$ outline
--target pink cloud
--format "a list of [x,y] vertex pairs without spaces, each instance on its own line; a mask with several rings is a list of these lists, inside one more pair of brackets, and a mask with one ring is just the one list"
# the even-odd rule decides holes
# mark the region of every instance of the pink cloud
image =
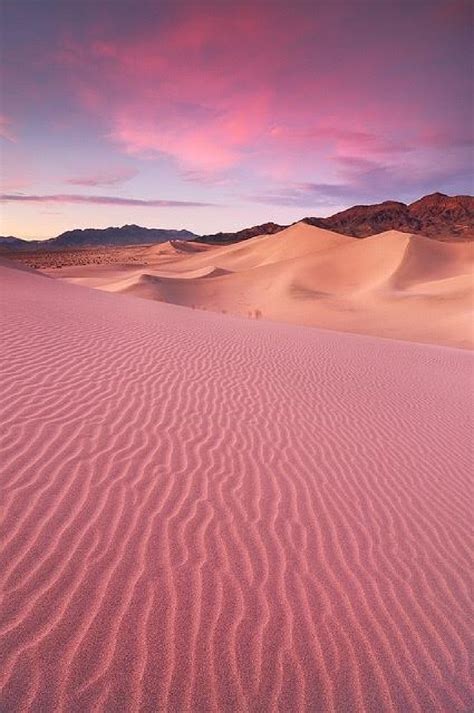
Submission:
[[129,154],[150,157],[160,154],[166,154],[175,159],[182,169],[216,172],[233,166],[239,162],[246,147],[257,139],[265,130],[266,117],[269,113],[267,97],[263,94],[243,102],[246,106],[240,106],[228,101],[208,112],[190,109],[189,116],[177,115],[172,107],[167,109],[167,116],[163,118],[158,111],[150,107],[144,112],[139,105],[131,107],[119,107],[112,116],[113,126],[108,136],[116,142]]
[[433,149],[447,149],[461,147],[471,147],[474,143],[474,135],[472,131],[470,133],[462,134],[457,134],[451,131],[432,129],[425,129],[420,133],[419,142],[422,146]]
[[[107,136],[126,153],[150,159],[163,154],[175,159],[182,171],[217,172],[237,165],[245,158],[248,148],[269,134],[275,106],[275,87],[279,71],[285,63],[282,48],[293,44],[286,27],[274,22],[262,4],[234,7],[227,5],[217,6],[212,13],[202,13],[197,6],[188,7],[161,31],[153,28],[136,37],[132,34],[119,40],[94,33],[79,45],[68,38],[55,57],[72,80],[71,85],[82,108],[100,117],[108,128]],[[231,36],[240,38],[236,43],[228,42]]]
[[165,207],[207,207],[214,204],[189,201],[179,201],[163,199],[139,199],[110,196],[91,196],[76,194],[58,194],[44,195],[14,194],[5,194],[0,194],[0,202],[50,203],[94,204],[124,206]]
[[[58,21],[59,34],[42,60],[54,80],[44,85],[43,109],[48,116],[48,131],[62,111],[73,128],[109,143],[108,150],[164,163],[174,180],[177,168],[181,179],[216,186],[236,186],[240,180],[328,185],[343,183],[348,169],[343,157],[361,158],[399,169],[418,160],[421,152],[450,168],[445,149],[463,151],[466,117],[458,98],[466,95],[457,70],[455,52],[443,42],[443,23],[436,20],[428,2],[415,4],[409,19],[394,7],[370,3],[362,8],[353,3],[300,3],[276,2],[212,3],[212,11],[203,11],[202,3],[181,1],[155,9],[152,2],[143,13],[130,12],[128,3],[120,4],[112,16],[95,9],[81,27]],[[126,178],[94,171],[91,176],[72,176],[66,180],[72,185],[117,185]],[[447,14],[459,16],[466,4],[446,1]]]
[[270,134],[275,146],[279,145],[287,150],[292,148],[301,152],[317,150],[324,150],[334,157],[342,155],[379,156],[387,156],[407,153],[413,149],[413,144],[406,141],[398,140],[391,136],[364,130],[358,130],[351,128],[346,128],[340,120],[334,120],[334,126],[316,125],[303,128],[280,125],[272,127]]

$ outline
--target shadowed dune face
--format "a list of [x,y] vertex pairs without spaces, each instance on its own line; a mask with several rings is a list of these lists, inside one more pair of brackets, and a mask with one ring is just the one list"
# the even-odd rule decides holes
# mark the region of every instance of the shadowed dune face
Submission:
[[438,242],[416,235],[392,231],[359,240],[300,222],[273,235],[261,236],[227,246],[206,246],[190,243],[173,243],[140,251],[140,263],[67,267],[51,270],[49,274],[88,286],[201,309],[227,312],[244,316],[260,315],[268,319],[344,331],[462,347],[472,347],[474,343],[472,309],[474,304],[473,243]]
[[471,275],[474,279],[473,272],[474,252],[472,243],[452,243],[448,244],[427,239],[420,236],[412,236],[402,263],[394,274],[392,280],[393,287],[400,289],[414,287],[425,282],[432,282],[465,275]]
[[34,274],[1,267],[2,389],[1,477],[3,514],[0,700],[1,710],[240,711],[467,711],[474,693],[469,675],[470,579],[471,390],[472,358],[468,352],[233,318],[89,290]]

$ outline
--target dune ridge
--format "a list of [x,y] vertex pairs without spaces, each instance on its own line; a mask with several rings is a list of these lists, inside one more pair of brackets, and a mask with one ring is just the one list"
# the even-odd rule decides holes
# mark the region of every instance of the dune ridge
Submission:
[[254,237],[243,242],[221,246],[204,246],[189,242],[168,244],[160,250],[155,246],[140,253],[141,264],[77,266],[45,271],[50,275],[107,291],[122,292],[149,299],[203,309],[254,317],[256,314],[272,320],[363,334],[467,348],[474,347],[473,309],[474,305],[474,250],[472,242],[440,242],[421,236],[392,230],[360,240],[304,223],[297,223],[275,234]]
[[472,454],[471,354],[465,351],[234,318],[90,290],[35,274],[0,267],[2,340],[2,521],[0,655],[1,710],[52,711],[468,711],[474,689],[469,675]]

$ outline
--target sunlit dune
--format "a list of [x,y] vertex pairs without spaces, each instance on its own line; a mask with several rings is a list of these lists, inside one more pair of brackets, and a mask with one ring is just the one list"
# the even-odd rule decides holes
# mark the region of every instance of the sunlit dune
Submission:
[[[0,562],[3,598],[0,625],[0,706],[3,711],[280,711],[468,711],[474,692],[469,674],[471,511],[469,486],[472,468],[471,354],[466,351],[240,318],[92,290],[12,267],[0,266],[2,381],[1,417],[3,540]],[[374,302],[378,291],[413,288],[418,251],[430,251],[429,244],[391,233],[364,243],[344,241],[321,250],[324,256],[297,254],[262,265],[261,240],[227,252],[205,251],[215,269],[236,271],[213,278],[197,260],[180,266],[180,278],[116,274],[122,290],[143,288],[160,299],[201,299],[201,304],[220,304],[240,308],[236,285],[260,306],[266,287],[270,292],[265,311],[274,303],[292,319],[299,305],[318,305],[318,298],[301,295],[316,275],[322,296],[337,289],[354,309],[355,298]],[[445,306],[468,287],[465,275],[448,277],[446,264],[434,257],[424,271],[418,300],[441,299]],[[326,269],[333,251],[352,262],[333,275]],[[401,313],[407,320],[414,302]]]
[[45,270],[48,274],[87,286],[197,308],[338,330],[416,341],[466,347],[474,345],[472,317],[474,286],[472,275],[474,252],[472,243],[440,242],[417,235],[391,231],[360,240],[345,236],[302,223],[298,223],[274,235],[260,236],[230,246],[212,247],[191,243],[173,243],[141,249],[139,261],[109,265],[81,265]]

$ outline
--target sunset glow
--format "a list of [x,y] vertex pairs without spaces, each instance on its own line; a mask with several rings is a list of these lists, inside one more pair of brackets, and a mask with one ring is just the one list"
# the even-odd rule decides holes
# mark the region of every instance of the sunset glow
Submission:
[[72,227],[103,226],[135,222],[145,226],[185,227],[200,233],[234,229],[269,220],[286,223],[308,215],[326,215],[353,204],[387,199],[413,200],[430,191],[468,193],[471,143],[469,101],[470,68],[465,59],[469,40],[469,4],[459,0],[423,0],[410,4],[400,1],[264,3],[141,2],[139,12],[132,1],[65,3],[52,0],[4,2],[2,114],[0,123],[2,172],[1,234],[45,238]]

